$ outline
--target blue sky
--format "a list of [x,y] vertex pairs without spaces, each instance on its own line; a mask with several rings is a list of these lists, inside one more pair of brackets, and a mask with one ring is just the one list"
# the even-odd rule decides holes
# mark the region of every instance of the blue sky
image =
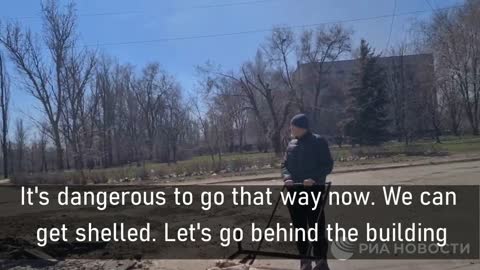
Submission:
[[[217,37],[162,41],[157,40],[242,32],[256,30],[269,29],[277,25],[296,26],[381,16],[392,14],[395,0],[215,0],[76,0],[79,17],[78,23],[81,43],[91,46],[116,58],[121,62],[128,62],[140,68],[148,62],[157,61],[172,74],[176,76],[187,91],[194,91],[195,79],[195,66],[210,60],[228,69],[236,68],[243,62],[253,57],[260,43],[264,41],[268,31]],[[354,45],[359,44],[360,38],[366,38],[378,52],[385,48],[390,31],[391,17],[343,23],[354,30]],[[0,8],[0,17],[1,21],[17,19],[35,31],[39,31],[41,26],[39,1],[23,0],[2,0]],[[396,13],[401,14],[419,11],[429,11],[433,8],[440,8],[462,4],[461,0],[397,0]],[[12,115],[27,118],[38,113],[35,108],[39,104],[22,90],[20,85],[12,85]],[[407,39],[410,22],[430,16],[432,12],[426,12],[397,16],[394,20],[390,46]],[[15,71],[10,68],[10,72],[15,79]],[[293,28],[299,32],[303,29]]]

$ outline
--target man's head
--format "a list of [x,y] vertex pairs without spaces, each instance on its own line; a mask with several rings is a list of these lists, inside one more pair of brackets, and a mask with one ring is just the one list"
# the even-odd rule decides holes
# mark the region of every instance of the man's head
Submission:
[[293,137],[297,138],[301,137],[308,131],[309,127],[308,119],[305,114],[297,114],[291,119],[290,126],[291,133]]

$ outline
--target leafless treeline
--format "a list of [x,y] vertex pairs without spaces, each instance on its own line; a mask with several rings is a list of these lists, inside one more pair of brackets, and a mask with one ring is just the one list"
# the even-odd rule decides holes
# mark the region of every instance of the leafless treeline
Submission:
[[419,44],[431,50],[435,57],[435,69],[440,108],[447,126],[443,127],[450,130],[456,135],[460,135],[462,127],[468,126],[474,135],[479,135],[480,113],[480,0],[466,0],[464,5],[460,8],[436,12],[432,20],[420,25],[420,33]]
[[[277,27],[266,38],[253,58],[234,70],[226,70],[210,62],[198,67],[199,97],[195,100],[185,97],[178,81],[157,63],[150,63],[138,71],[132,65],[124,64],[98,51],[80,47],[77,40],[75,5],[69,4],[66,8],[57,6],[57,1],[49,0],[42,5],[43,29],[42,34],[34,33],[17,23],[0,24],[0,42],[22,81],[20,86],[38,101],[42,114],[31,117],[37,125],[31,130],[26,130],[24,122],[20,120],[10,124],[14,129],[8,136],[9,102],[11,83],[5,67],[5,58],[0,53],[0,100],[3,136],[1,140],[4,167],[17,172],[72,168],[77,169],[114,166],[149,160],[172,162],[191,154],[189,150],[195,149],[194,154],[209,153],[213,161],[221,161],[223,152],[249,150],[254,147],[261,151],[272,150],[278,154],[282,152],[288,138],[288,119],[295,113],[306,112],[321,133],[341,144],[348,89],[352,80],[349,76],[334,77],[339,73],[334,63],[355,54],[352,31],[341,25],[331,25],[297,33],[289,28]],[[468,131],[478,136],[480,116],[480,0],[467,0],[465,6],[457,9],[436,11],[431,19],[418,25],[414,44],[395,45],[388,54],[398,56],[384,61],[388,86],[392,138],[407,143],[419,137],[432,136],[437,138],[447,131],[459,136]],[[434,67],[416,66],[406,60],[408,55],[421,52],[433,54]],[[418,76],[419,69],[426,74]]]
[[14,172],[37,171],[45,171],[49,169],[78,169],[98,167],[108,167],[147,160],[176,161],[178,154],[178,145],[187,140],[188,129],[192,129],[192,122],[183,99],[179,83],[156,63],[149,64],[142,69],[141,74],[136,74],[133,66],[120,64],[109,57],[79,46],[77,40],[75,8],[73,4],[69,4],[65,9],[57,6],[57,1],[47,1],[42,5],[43,23],[43,31],[41,35],[33,33],[18,23],[9,23],[1,27],[0,40],[22,80],[21,86],[41,104],[41,116],[33,115],[32,119],[36,124],[32,131],[26,130],[23,121],[18,120],[10,144],[6,140],[8,117],[9,80],[4,69],[4,57],[0,58],[1,106],[4,111],[2,121],[5,136],[1,139],[5,166]]
[[[226,70],[218,67],[209,62],[199,68],[202,75],[202,83],[205,94],[209,99],[225,104],[234,104],[238,106],[210,106],[210,112],[221,111],[223,115],[236,115],[243,110],[256,122],[261,135],[276,153],[281,153],[289,136],[287,128],[289,116],[299,112],[308,113],[317,131],[342,144],[344,135],[344,123],[348,97],[348,89],[353,87],[351,76],[355,65],[352,61],[349,67],[344,67],[338,61],[355,55],[352,42],[352,31],[340,25],[331,25],[296,33],[290,28],[276,27],[260,46],[254,58],[234,70]],[[413,25],[413,41],[392,46],[387,53],[382,54],[381,63],[384,67],[388,90],[389,112],[392,124],[390,130],[391,137],[407,144],[418,138],[430,137],[439,142],[442,134],[462,135],[468,132],[478,136],[480,116],[480,22],[480,0],[467,0],[463,7],[434,11],[432,18],[424,22]],[[235,123],[234,117],[227,122]]]
[[[326,86],[323,79],[324,74],[328,72],[329,67],[328,63],[338,60],[342,55],[350,51],[351,31],[339,25],[335,25],[328,28],[324,27],[302,33],[298,38],[291,29],[279,27],[275,28],[258,50],[253,60],[245,62],[237,71],[224,71],[210,63],[198,68],[204,76],[203,85],[207,96],[214,100],[220,100],[224,103],[234,102],[238,106],[234,107],[228,106],[227,110],[246,111],[257,123],[262,136],[278,155],[282,151],[286,140],[289,136],[287,128],[289,117],[298,112],[310,112],[314,123],[317,115],[323,113],[320,105],[320,95]],[[313,97],[310,88],[304,87],[305,79],[297,73],[298,64],[313,64],[315,81],[307,83],[314,86]],[[226,115],[239,115],[231,111]]]

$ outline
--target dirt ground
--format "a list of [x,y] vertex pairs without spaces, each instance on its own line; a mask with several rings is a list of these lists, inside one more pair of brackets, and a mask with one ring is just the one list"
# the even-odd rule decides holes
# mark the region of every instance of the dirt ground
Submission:
[[[335,174],[329,176],[329,180],[336,185],[376,185],[395,184],[418,185],[480,185],[480,161],[474,161],[439,165],[423,166],[384,170],[369,171]],[[215,265],[216,260],[125,260],[121,261],[107,260],[66,260],[52,265],[40,266],[35,269],[157,269],[168,270],[206,269]],[[343,261],[331,260],[329,264],[331,269],[410,269],[479,269],[480,265],[479,260],[355,260],[349,260]],[[299,261],[258,258],[252,267],[259,269],[282,270],[293,269],[299,269]],[[281,180],[255,181],[249,181],[244,183],[235,178],[234,185],[244,184],[249,185],[255,184],[268,185],[281,185]],[[37,217],[41,217],[42,213],[27,213],[33,223]],[[5,269],[31,269],[31,266],[17,266]],[[4,204],[12,198],[0,197],[0,203]],[[190,184],[204,184],[203,182]]]
[[[415,185],[480,185],[480,161],[467,162],[405,168],[385,170],[338,174],[329,175],[329,180],[336,185],[379,185],[392,184]],[[359,260],[345,261],[331,260],[329,263],[331,269],[336,270],[359,269],[390,269],[394,270],[421,269],[429,270],[434,269],[438,270],[441,269],[480,269],[480,261],[476,260],[377,260]],[[289,260],[281,261],[274,261],[268,260],[258,260],[255,264],[256,267],[268,269],[298,269],[298,262]],[[271,181],[259,182],[255,184],[277,183],[280,181]],[[170,268],[173,269],[190,269],[188,268]],[[178,261],[178,266],[182,263]]]

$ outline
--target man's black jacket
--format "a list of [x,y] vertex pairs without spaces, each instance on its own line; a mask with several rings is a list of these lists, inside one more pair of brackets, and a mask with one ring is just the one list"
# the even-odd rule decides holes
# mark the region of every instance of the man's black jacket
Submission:
[[282,174],[284,179],[290,179],[297,183],[303,182],[303,180],[311,178],[316,181],[317,184],[324,184],[327,176],[333,170],[333,160],[326,140],[320,136],[307,131],[301,138],[291,140],[288,145],[282,167]]

